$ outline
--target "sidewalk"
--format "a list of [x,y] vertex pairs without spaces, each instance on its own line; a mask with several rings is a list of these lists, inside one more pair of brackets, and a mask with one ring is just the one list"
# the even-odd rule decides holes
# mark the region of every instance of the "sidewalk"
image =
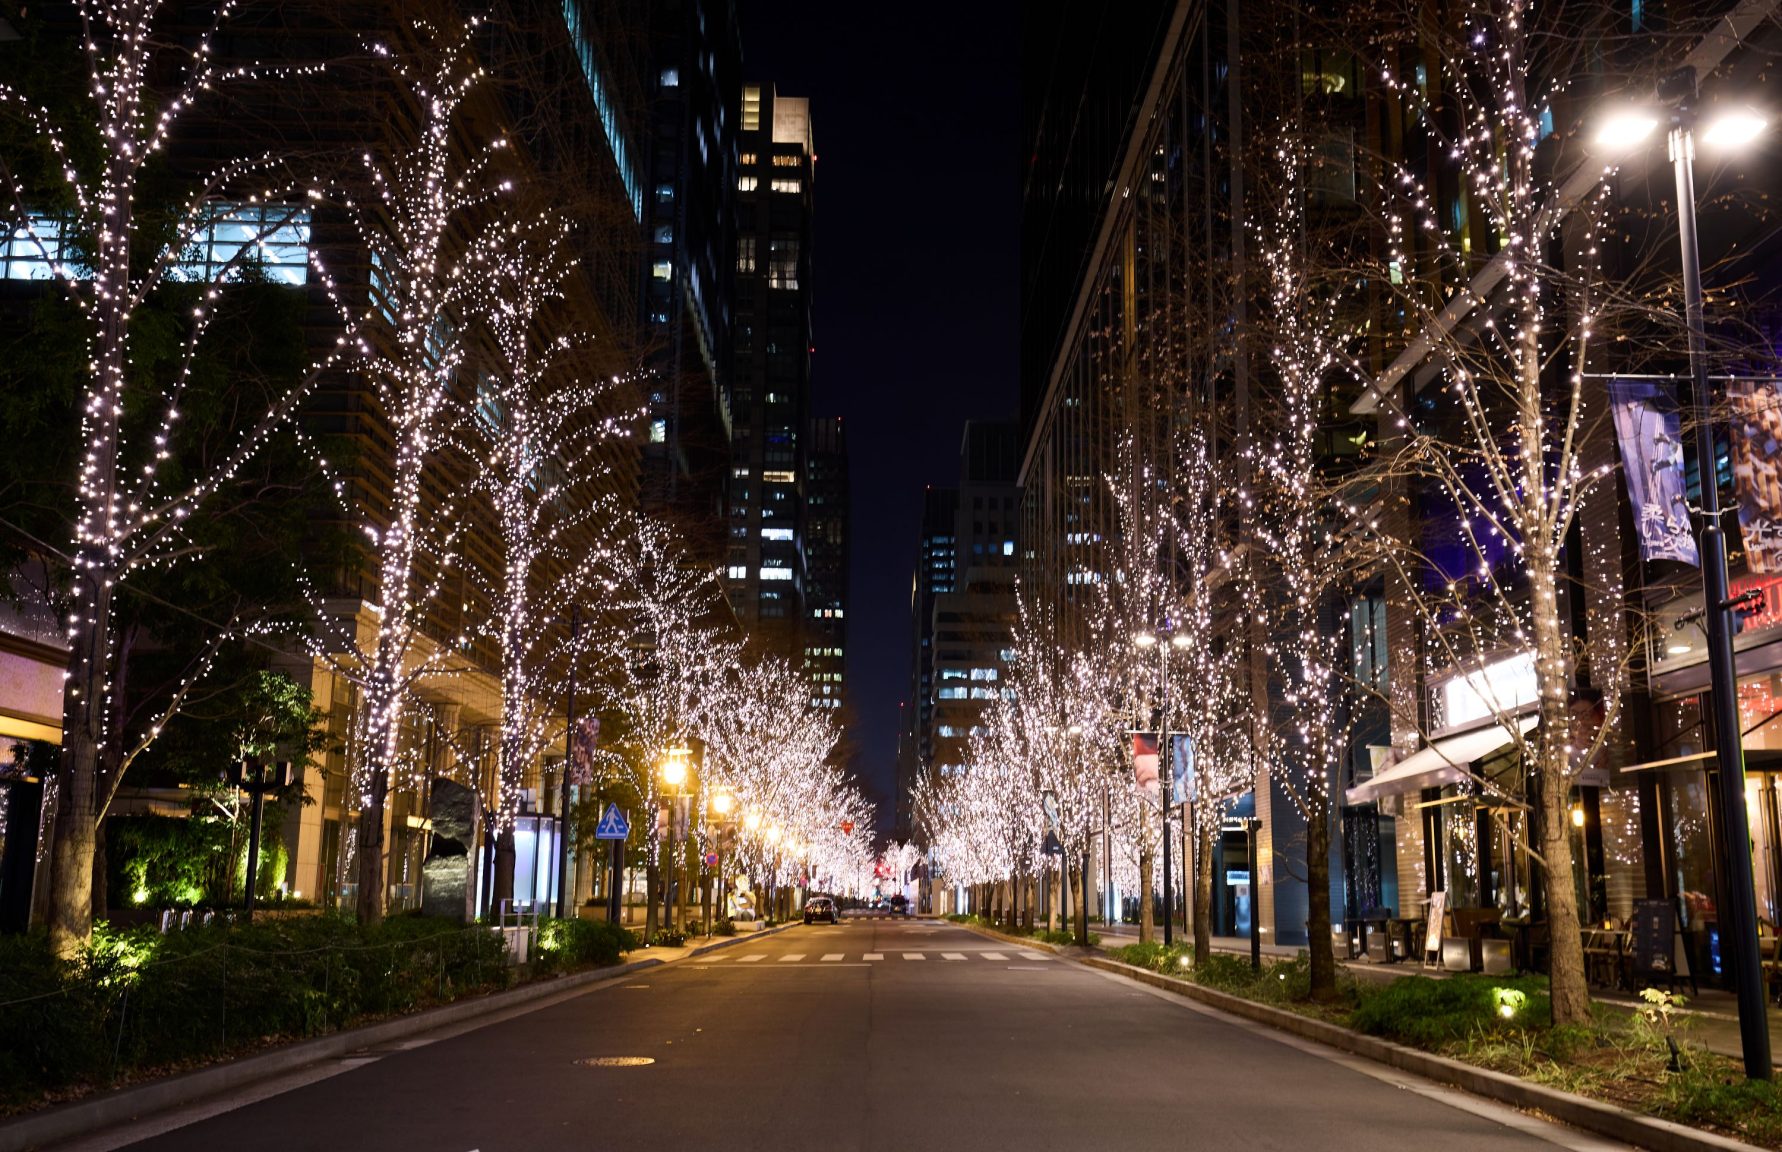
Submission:
[[[1688,1037],[1709,1050],[1735,1059],[1743,1057],[1736,996],[1725,990],[1703,987],[1698,994],[1684,991]],[[1391,964],[1339,959],[1338,964],[1358,978],[1380,981],[1418,975],[1444,979],[1447,973],[1423,968],[1420,963],[1405,961]],[[1137,925],[1120,924],[1116,925],[1091,925],[1091,931],[1101,934],[1103,951],[1138,941]],[[1594,1001],[1615,1006],[1631,1012],[1640,1002],[1638,995],[1592,985],[1591,994]],[[1772,1062],[1782,1068],[1782,1010],[1771,1004],[1767,1012],[1771,1037]],[[1237,937],[1213,937],[1213,951],[1249,956],[1250,940]],[[1262,953],[1271,958],[1291,958],[1305,949],[1264,943]],[[1185,940],[1177,924],[1176,941]],[[1155,938],[1162,941],[1160,925]]]

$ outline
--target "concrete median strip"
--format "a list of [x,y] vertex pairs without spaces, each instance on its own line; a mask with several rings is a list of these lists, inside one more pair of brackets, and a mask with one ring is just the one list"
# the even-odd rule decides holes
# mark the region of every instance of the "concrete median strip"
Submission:
[[451,1026],[474,1026],[480,1018],[518,1010],[527,1011],[613,983],[640,970],[699,959],[702,953],[718,950],[785,930],[793,925],[780,925],[748,936],[718,939],[672,957],[646,956],[617,965],[527,983],[516,988],[458,1001],[420,1012],[293,1043],[265,1053],[230,1060],[193,1071],[101,1093],[87,1098],[0,1121],[0,1152],[25,1152],[92,1134],[253,1086],[327,1061],[346,1060],[367,1049],[392,1048],[398,1041]]
[[1346,1028],[1104,958],[1083,957],[1080,964],[1143,983],[1254,1022],[1520,1109],[1539,1113],[1570,1126],[1655,1152],[1762,1152],[1757,1146],[1583,1097],[1353,1031]]

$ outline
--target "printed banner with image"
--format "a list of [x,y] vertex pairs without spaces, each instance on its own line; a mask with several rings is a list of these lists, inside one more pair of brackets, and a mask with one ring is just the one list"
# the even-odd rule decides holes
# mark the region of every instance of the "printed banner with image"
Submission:
[[1773,380],[1732,381],[1728,389],[1731,423],[1730,445],[1739,519],[1749,572],[1756,573],[1782,573],[1782,399]]
[[1158,803],[1160,798],[1160,759],[1157,734],[1147,732],[1133,732],[1131,736],[1136,786],[1141,796],[1153,803]]
[[1643,560],[1671,560],[1699,566],[1698,546],[1692,534],[1686,502],[1680,417],[1657,381],[1613,379],[1609,386],[1612,412],[1625,473],[1629,499],[1634,515]]

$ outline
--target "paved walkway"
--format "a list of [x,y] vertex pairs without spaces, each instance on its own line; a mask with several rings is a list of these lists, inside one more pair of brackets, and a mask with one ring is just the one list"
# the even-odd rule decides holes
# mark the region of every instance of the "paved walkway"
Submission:
[[[1688,1038],[1717,1053],[1737,1058],[1743,1057],[1736,996],[1728,991],[1703,986],[1698,993],[1685,991]],[[1442,978],[1446,973],[1424,969],[1420,964],[1404,962],[1388,964],[1357,960],[1341,960],[1343,967],[1359,979],[1381,980],[1420,975]],[[1104,951],[1137,941],[1136,925],[1092,925],[1101,936]],[[1595,1000],[1630,1010],[1640,1002],[1635,994],[1593,986],[1590,991]],[[1782,1068],[1782,1012],[1772,1003],[1768,1009],[1773,1063]],[[1248,956],[1251,948],[1248,938],[1213,937],[1214,951]],[[1304,949],[1264,943],[1263,954],[1273,957],[1292,957]],[[1177,940],[1183,939],[1178,927]],[[1156,939],[1162,940],[1160,927]]]

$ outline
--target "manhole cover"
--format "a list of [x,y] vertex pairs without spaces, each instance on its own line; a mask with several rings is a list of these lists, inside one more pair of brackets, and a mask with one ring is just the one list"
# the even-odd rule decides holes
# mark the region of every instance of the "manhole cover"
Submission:
[[602,1067],[636,1067],[650,1065],[656,1061],[652,1058],[641,1056],[597,1056],[578,1059],[574,1063],[581,1066]]

